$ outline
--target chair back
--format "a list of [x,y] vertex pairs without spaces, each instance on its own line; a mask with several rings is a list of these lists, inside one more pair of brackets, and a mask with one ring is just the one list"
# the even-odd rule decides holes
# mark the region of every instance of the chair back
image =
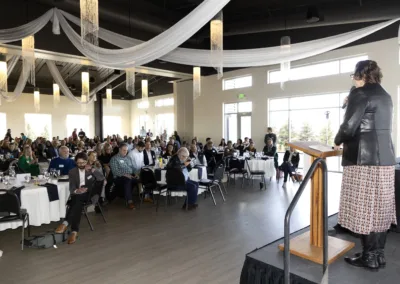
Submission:
[[15,172],[16,174],[21,173],[26,173],[18,166],[18,162],[19,160],[17,159],[15,159],[11,161],[8,168],[8,173],[13,166],[15,170]]
[[223,162],[220,162],[215,169],[214,173],[213,180],[220,181],[222,180],[224,176],[224,172],[225,166]]
[[[9,190],[0,190],[0,212],[5,213],[11,213],[15,214],[18,218],[21,218],[20,202],[17,196],[13,191]],[[0,218],[0,222],[2,222],[2,218]],[[6,221],[5,217],[3,221],[3,222]]]
[[231,170],[236,169],[240,171],[244,168],[243,167],[239,159],[235,157],[230,157],[228,161],[228,169]]
[[157,186],[157,181],[154,173],[152,169],[144,167],[144,168],[141,169],[140,176],[140,180],[143,186],[146,188]]
[[168,169],[166,172],[166,180],[168,188],[175,187],[181,187],[186,185],[185,177],[181,169],[173,168],[172,169]]

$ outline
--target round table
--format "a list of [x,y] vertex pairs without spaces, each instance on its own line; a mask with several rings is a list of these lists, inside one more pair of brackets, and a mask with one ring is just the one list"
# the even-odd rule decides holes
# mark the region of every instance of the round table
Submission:
[[265,171],[265,178],[270,178],[275,176],[276,174],[276,172],[274,164],[274,159],[269,159],[265,160],[259,159],[250,159],[252,160],[247,160],[249,166],[248,168],[246,164],[246,168],[249,174],[250,174],[250,171]]

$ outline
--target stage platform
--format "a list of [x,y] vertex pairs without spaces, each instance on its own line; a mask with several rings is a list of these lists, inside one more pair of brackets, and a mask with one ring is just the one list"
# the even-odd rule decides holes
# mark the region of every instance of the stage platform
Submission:
[[[328,268],[328,284],[373,284],[400,283],[400,234],[392,232],[388,234],[385,252],[387,263],[386,268],[380,269],[376,272],[372,272],[363,268],[359,268],[351,266],[344,262],[343,257],[332,264]],[[282,238],[252,252],[247,254],[241,275],[240,284],[253,284],[257,283],[270,284],[279,284],[283,283],[283,252],[279,251],[278,245],[284,243]],[[322,270],[322,266],[310,261],[305,260],[291,254],[291,284],[320,284],[323,277]],[[348,234],[337,234],[335,237],[357,243],[356,247],[346,255],[352,255],[361,251],[360,240]],[[337,222],[337,215],[329,217],[329,228],[331,229]],[[309,226],[291,235],[292,237],[309,231]]]

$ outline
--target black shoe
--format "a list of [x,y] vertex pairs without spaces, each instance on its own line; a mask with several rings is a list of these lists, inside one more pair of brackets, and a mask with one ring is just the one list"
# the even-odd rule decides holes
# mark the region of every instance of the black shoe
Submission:
[[262,190],[264,186],[264,185],[261,181],[260,183],[260,190]]
[[348,257],[345,257],[345,261],[351,265],[358,267],[362,267],[367,268],[373,270],[375,270],[379,268],[379,265],[377,259],[377,255],[373,252],[368,252],[370,253],[365,253],[364,255],[352,258]]

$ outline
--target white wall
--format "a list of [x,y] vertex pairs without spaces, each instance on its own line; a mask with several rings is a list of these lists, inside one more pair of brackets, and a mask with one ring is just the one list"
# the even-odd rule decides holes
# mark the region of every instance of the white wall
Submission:
[[[253,86],[249,88],[222,91],[222,80],[217,80],[215,75],[202,78],[202,95],[194,103],[194,134],[203,141],[207,137],[212,137],[215,141],[219,141],[223,134],[223,118],[222,105],[225,103],[238,102],[237,95],[243,93],[247,96],[247,100],[253,102],[252,123],[252,137],[257,145],[263,145],[263,139],[268,123],[268,98],[287,97],[340,92],[349,90],[351,86],[351,81],[349,77],[349,73],[331,76],[289,82],[285,84],[285,90],[281,90],[280,84],[267,84],[268,70],[278,70],[278,65],[256,68],[250,68],[224,73],[224,78],[227,78],[250,74],[253,76]],[[384,76],[382,86],[392,95],[394,106],[398,105],[397,93],[400,82],[399,50],[397,39],[391,39],[337,50],[303,60],[292,62],[292,66],[303,65],[311,63],[358,55],[367,54],[369,59],[376,60],[382,69]],[[400,144],[400,139],[396,139],[399,133],[397,128],[398,108],[393,111],[395,116],[393,137],[396,145]],[[184,86],[181,92],[185,92],[185,96],[192,97],[192,93],[187,90],[188,86]],[[189,84],[186,82],[177,84],[177,91],[181,84]],[[177,97],[181,97],[178,92]]]
[[178,133],[181,137],[181,141],[191,141],[195,135],[194,130],[194,113],[193,90],[193,81],[189,81],[183,82],[178,84],[174,82],[174,87],[175,109],[175,122]]
[[[44,114],[48,114],[52,115],[52,136],[68,137],[72,133],[67,133],[66,122],[66,117],[68,114],[89,115],[89,123],[90,127],[89,130],[85,130],[87,134],[93,136],[94,134],[94,111],[93,104],[88,105],[86,112],[82,112],[81,108],[79,104],[70,100],[63,96],[60,99],[60,104],[58,108],[54,108],[53,103],[53,96],[49,95],[40,95],[40,111],[37,113]],[[22,94],[20,98],[15,102],[8,103],[3,100],[0,109],[0,113],[6,113],[7,128],[11,128],[13,136],[19,136],[21,132],[25,132],[25,122],[24,113],[36,113],[33,104],[33,94]],[[3,138],[4,136],[1,132],[0,137]]]
[[[170,113],[174,113],[174,106],[159,107],[155,107],[155,100],[164,99],[173,97],[173,93],[169,95],[166,95],[154,97],[149,98],[149,109],[139,109],[138,104],[142,100],[135,100],[131,101],[131,130],[132,136],[136,136],[140,134],[140,130],[143,125],[139,125],[139,119],[141,115],[147,115],[148,119],[146,123],[146,131],[150,128],[154,135],[159,135],[159,133],[154,133],[156,126],[155,118],[157,114]],[[176,104],[176,100],[174,103]]]

